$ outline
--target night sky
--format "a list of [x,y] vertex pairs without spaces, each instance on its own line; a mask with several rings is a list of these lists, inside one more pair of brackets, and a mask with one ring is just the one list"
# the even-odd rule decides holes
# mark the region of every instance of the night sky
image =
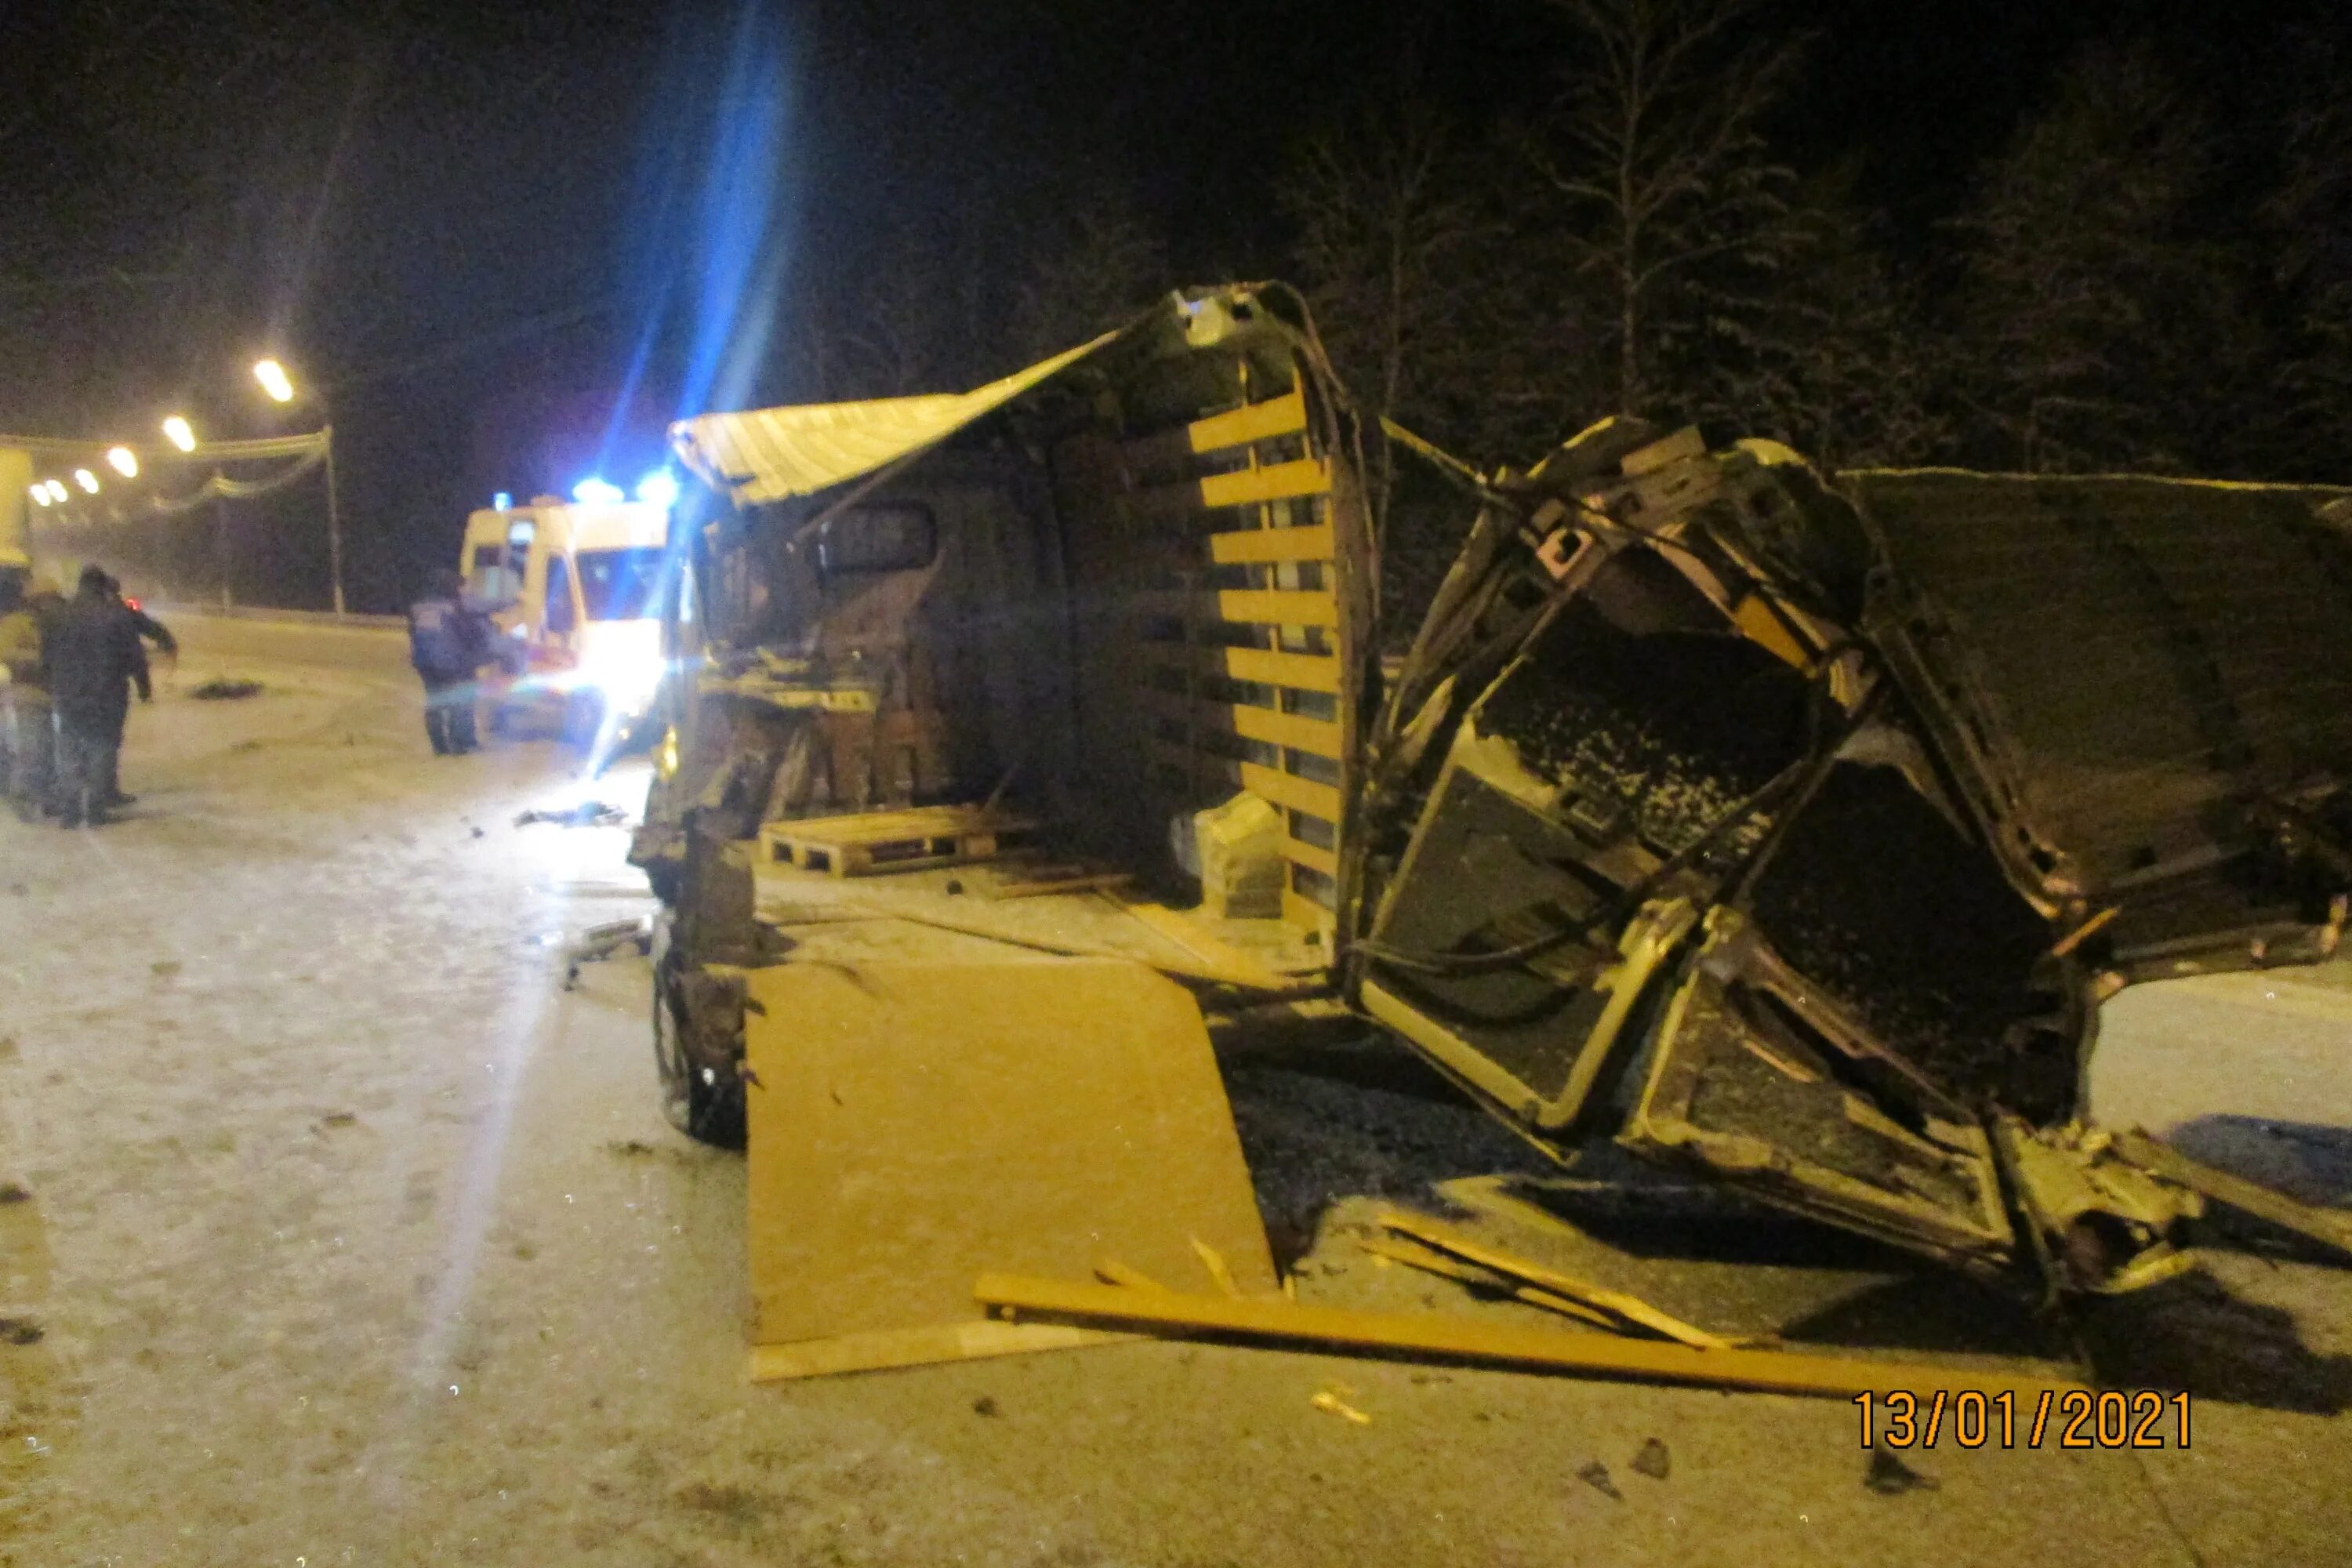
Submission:
[[[387,609],[451,548],[464,512],[494,491],[562,490],[594,468],[626,482],[659,458],[662,425],[694,409],[806,395],[794,385],[782,300],[877,263],[877,236],[920,214],[947,247],[973,211],[1029,212],[1065,190],[1122,186],[1165,235],[1172,284],[1279,273],[1285,236],[1267,197],[1267,173],[1317,117],[1385,94],[1403,73],[1468,118],[1534,108],[1570,61],[1536,0],[1430,5],[1294,0],[1209,9],[1112,0],[679,6],[230,0],[68,5],[20,0],[0,10],[0,151],[10,177],[0,221],[0,429],[154,443],[155,420],[177,408],[217,437],[312,427],[319,405],[276,411],[254,394],[247,366],[274,352],[323,400],[337,427],[356,602]],[[1886,5],[1880,0],[1768,5],[1757,25],[1813,35],[1806,78],[1774,131],[1798,164],[1858,160],[1863,196],[1889,214],[1897,247],[1932,264],[1940,221],[2064,62],[2090,39],[2154,36],[2227,112],[2254,105],[2293,26],[2330,17],[2328,5],[2227,8],[2166,3]],[[317,498],[304,489],[239,517],[240,593],[263,601],[324,602]],[[184,521],[124,545],[128,563],[165,574],[210,558]]]

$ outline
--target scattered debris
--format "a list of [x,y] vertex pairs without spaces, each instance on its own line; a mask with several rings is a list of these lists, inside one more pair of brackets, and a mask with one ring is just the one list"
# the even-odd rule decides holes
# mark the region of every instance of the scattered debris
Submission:
[[1654,1436],[1646,1440],[1631,1463],[1631,1467],[1635,1472],[1658,1480],[1664,1480],[1670,1473],[1671,1464],[1668,1448],[1663,1441]]
[[471,838],[478,839],[485,837],[485,830],[481,827],[477,826],[470,828]]
[[1001,1413],[997,1401],[991,1395],[982,1395],[972,1402],[971,1409],[975,1415],[984,1417],[998,1417]]
[[1093,1268],[1096,1276],[1105,1283],[1139,1289],[1164,1290],[1165,1287],[1141,1271],[1113,1258],[1097,1259]]
[[28,1318],[0,1316],[0,1342],[16,1346],[25,1346],[36,1343],[44,1339],[45,1331],[37,1322]]
[[1611,1499],[1622,1502],[1624,1497],[1612,1479],[1605,1464],[1596,1458],[1580,1468],[1576,1474],[1579,1479]]
[[1358,1245],[1381,1264],[1393,1261],[1456,1280],[1477,1289],[1510,1296],[1516,1300],[1565,1315],[1587,1325],[1614,1332],[1623,1331],[1620,1322],[1593,1308],[1455,1259],[1415,1243],[1374,1237],[1360,1238]]
[[1197,1237],[1192,1237],[1190,1245],[1201,1260],[1212,1281],[1221,1292],[1229,1297],[1239,1297],[1242,1293],[1226,1261],[1221,1253]]
[[326,1113],[320,1118],[319,1125],[323,1128],[336,1128],[355,1125],[358,1120],[356,1113],[349,1110],[339,1110]]
[[653,941],[653,921],[649,916],[601,923],[589,928],[566,952],[567,969],[562,987],[568,991],[575,988],[583,964],[610,958],[624,947],[634,947],[639,956],[650,955]]
[[604,802],[583,801],[571,807],[560,809],[530,809],[519,814],[512,824],[518,827],[541,823],[574,827],[625,826],[627,819],[625,812]]
[[1325,1390],[1316,1394],[1309,1402],[1313,1408],[1358,1425],[1370,1425],[1373,1421],[1370,1415],[1347,1403],[1334,1391]]
[[1884,1446],[1874,1444],[1864,1479],[1864,1486],[1874,1492],[1883,1495],[1895,1495],[1914,1489],[1937,1489],[1939,1484],[1937,1480],[1911,1468]]
[[174,976],[181,973],[184,964],[178,961],[159,961],[151,964],[151,973],[158,977],[168,978]]
[[982,897],[994,901],[1125,887],[1134,880],[1133,874],[1087,863],[1048,864],[1026,863],[1001,871],[982,885]]
[[264,688],[257,680],[215,677],[192,688],[187,695],[198,700],[234,700],[252,698],[259,694]]
[[1391,1210],[1379,1216],[1381,1226],[1546,1291],[1612,1314],[1663,1336],[1697,1349],[1722,1350],[1730,1348],[1728,1342],[1675,1318],[1626,1293],[1598,1287],[1486,1246],[1431,1219]]
[[29,1188],[17,1181],[0,1182],[0,1205],[18,1204],[30,1201],[33,1195]]
[[608,1152],[625,1158],[648,1158],[660,1152],[655,1146],[641,1140],[627,1139],[610,1142],[605,1145]]

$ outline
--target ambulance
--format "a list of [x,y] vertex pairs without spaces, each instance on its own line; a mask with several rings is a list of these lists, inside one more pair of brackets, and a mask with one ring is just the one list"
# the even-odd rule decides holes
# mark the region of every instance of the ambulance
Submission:
[[661,637],[669,507],[656,490],[632,501],[608,487],[583,485],[573,502],[544,495],[518,507],[505,496],[468,516],[459,565],[468,601],[489,615],[497,629],[498,661],[482,680],[488,721],[494,732],[554,726],[568,739],[584,744],[605,731],[625,736],[651,704],[664,668]]

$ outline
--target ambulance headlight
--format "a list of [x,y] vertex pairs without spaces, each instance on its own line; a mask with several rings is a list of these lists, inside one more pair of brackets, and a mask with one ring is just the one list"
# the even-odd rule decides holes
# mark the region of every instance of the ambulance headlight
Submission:
[[588,658],[582,668],[583,678],[601,692],[609,708],[629,717],[641,713],[650,707],[666,668],[658,654],[617,651]]

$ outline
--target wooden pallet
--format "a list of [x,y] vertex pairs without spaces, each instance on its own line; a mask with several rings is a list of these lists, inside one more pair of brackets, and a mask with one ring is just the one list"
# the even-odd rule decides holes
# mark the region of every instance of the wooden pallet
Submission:
[[843,878],[928,868],[990,859],[1004,850],[1025,843],[1036,826],[1032,819],[975,806],[941,806],[782,821],[761,826],[762,858]]

